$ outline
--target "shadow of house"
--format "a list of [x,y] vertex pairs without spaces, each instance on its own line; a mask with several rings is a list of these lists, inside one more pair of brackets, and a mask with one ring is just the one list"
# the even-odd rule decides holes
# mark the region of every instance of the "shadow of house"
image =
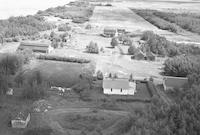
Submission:
[[156,59],[155,53],[154,55],[151,51],[148,51],[146,54],[146,60],[153,61],[157,60]]

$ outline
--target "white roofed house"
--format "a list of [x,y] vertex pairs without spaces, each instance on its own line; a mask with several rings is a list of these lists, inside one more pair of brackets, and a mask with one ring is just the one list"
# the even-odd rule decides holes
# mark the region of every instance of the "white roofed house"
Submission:
[[22,50],[20,51],[26,50],[30,50],[34,52],[46,53],[50,53],[53,49],[53,46],[52,48],[51,43],[46,42],[42,42],[36,41],[38,42],[34,41],[27,41],[25,42],[21,42],[19,48],[18,46],[18,50]]
[[163,84],[164,90],[168,90],[178,88],[178,89],[183,88],[184,88],[184,86],[188,84],[188,78],[182,77],[177,77],[165,76],[163,79]]
[[136,83],[134,82],[129,82],[129,79],[123,78],[104,78],[103,83],[103,90],[104,94],[113,95],[134,95],[134,94],[136,90]]

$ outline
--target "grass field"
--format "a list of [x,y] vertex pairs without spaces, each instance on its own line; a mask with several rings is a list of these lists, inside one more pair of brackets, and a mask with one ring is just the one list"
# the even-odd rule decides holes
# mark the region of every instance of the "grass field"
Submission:
[[94,69],[93,68],[92,64],[84,64],[72,63],[64,62],[52,61],[40,60],[35,62],[31,62],[34,63],[34,67],[27,73],[29,73],[36,70],[40,71],[44,77],[48,81],[54,86],[66,87],[70,87],[79,82],[80,77],[79,79],[80,74],[87,73],[89,77],[91,75],[92,75]]

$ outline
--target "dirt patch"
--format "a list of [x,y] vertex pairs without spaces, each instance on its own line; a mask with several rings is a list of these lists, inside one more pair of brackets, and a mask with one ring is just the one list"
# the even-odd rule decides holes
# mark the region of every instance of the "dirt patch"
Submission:
[[[98,110],[93,111],[89,109],[85,108],[77,108],[72,109],[68,108],[69,109],[56,110],[52,112],[50,112],[53,120],[59,123],[59,124],[67,133],[71,133],[72,135],[83,132],[83,131],[87,134],[92,134],[97,131],[101,132],[104,130],[105,130],[111,126],[115,123],[120,119],[127,115],[127,113],[124,114],[123,112]],[[59,115],[56,113],[57,111],[59,114]]]

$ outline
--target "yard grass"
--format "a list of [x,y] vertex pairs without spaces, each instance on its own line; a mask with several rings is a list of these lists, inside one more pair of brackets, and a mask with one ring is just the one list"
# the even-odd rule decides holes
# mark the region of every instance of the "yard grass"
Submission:
[[54,119],[63,127],[63,128],[67,130],[78,131],[83,131],[88,134],[90,134],[94,133],[94,131],[99,129],[103,131],[104,130],[105,130],[111,126],[119,120],[119,119],[123,117],[118,115],[108,113],[100,112],[96,111],[98,112],[77,113],[75,113],[61,114]]
[[25,108],[29,108],[30,104],[31,106],[32,101],[28,100],[22,100],[21,98],[14,96],[0,96],[0,120],[1,118],[0,125],[0,135],[22,135],[25,130],[13,129],[11,126],[10,122],[12,118],[12,116],[14,116],[18,113],[20,109]]
[[37,65],[33,69],[28,72],[29,74],[36,70],[40,71],[46,80],[53,86],[67,87],[67,88],[72,86],[79,82],[80,78],[79,78],[82,73],[88,74],[88,76],[92,76],[93,71],[94,71],[93,66],[91,63],[87,64],[70,63],[66,62],[50,61],[39,60],[38,62],[37,60]]

